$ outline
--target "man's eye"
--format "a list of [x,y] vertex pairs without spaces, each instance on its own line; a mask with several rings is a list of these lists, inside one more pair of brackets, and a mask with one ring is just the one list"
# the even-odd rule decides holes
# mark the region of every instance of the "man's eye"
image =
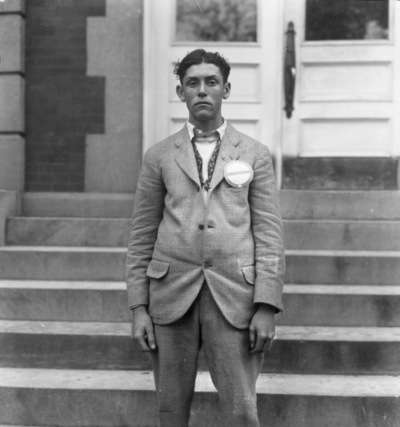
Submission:
[[209,83],[210,86],[214,86],[218,83],[214,80],[210,80]]
[[194,81],[190,81],[192,82],[189,82],[189,86],[192,87],[194,87],[198,84]]

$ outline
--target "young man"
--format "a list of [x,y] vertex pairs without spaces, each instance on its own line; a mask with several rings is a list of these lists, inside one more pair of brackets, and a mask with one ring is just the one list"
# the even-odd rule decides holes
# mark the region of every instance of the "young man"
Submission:
[[285,269],[282,230],[277,191],[270,154],[266,146],[239,132],[222,118],[221,103],[230,96],[231,85],[228,81],[230,66],[221,55],[199,49],[190,53],[177,65],[175,72],[181,81],[176,90],[178,97],[188,107],[189,119],[182,130],[150,148],[145,156],[136,194],[127,259],[127,284],[130,307],[133,313],[132,338],[137,341],[143,351],[149,351],[152,355],[158,402],[160,427],[187,427],[197,370],[198,351],[203,348],[213,383],[218,391],[223,424],[230,427],[258,427],[255,384],[263,363],[263,352],[269,349],[275,333],[274,314],[282,310],[281,298]]

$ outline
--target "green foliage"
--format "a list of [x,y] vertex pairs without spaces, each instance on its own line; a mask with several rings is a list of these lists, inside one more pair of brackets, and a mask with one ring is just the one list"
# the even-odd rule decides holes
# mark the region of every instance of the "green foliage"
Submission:
[[177,0],[177,41],[257,41],[257,9],[256,0]]

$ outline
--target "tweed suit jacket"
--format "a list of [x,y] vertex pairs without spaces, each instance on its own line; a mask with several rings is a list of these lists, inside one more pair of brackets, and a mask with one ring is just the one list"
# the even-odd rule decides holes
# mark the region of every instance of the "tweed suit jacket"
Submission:
[[[169,324],[182,317],[194,301],[206,280],[216,303],[228,321],[236,328],[247,328],[257,308],[257,303],[266,303],[275,307],[277,312],[282,310],[282,292],[285,270],[282,227],[277,189],[270,154],[266,146],[237,131],[234,127],[228,124],[220,149],[211,182],[208,204],[203,199],[194,152],[186,126],[182,130],[150,148],[145,155],[136,193],[126,264],[126,273],[129,304],[131,308],[140,305],[148,305],[150,315],[156,324]],[[224,166],[232,160],[241,160],[251,165],[254,171],[254,178],[248,187],[232,188],[224,178]]]

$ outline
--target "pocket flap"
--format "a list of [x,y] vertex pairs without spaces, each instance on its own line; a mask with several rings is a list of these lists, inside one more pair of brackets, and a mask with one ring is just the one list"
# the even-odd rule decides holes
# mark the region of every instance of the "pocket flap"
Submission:
[[153,278],[157,279],[161,278],[168,272],[170,265],[170,263],[156,260],[152,259],[148,266],[146,273],[147,276]]
[[255,283],[255,265],[251,266],[242,267],[242,271],[246,280],[249,284],[254,285]]

